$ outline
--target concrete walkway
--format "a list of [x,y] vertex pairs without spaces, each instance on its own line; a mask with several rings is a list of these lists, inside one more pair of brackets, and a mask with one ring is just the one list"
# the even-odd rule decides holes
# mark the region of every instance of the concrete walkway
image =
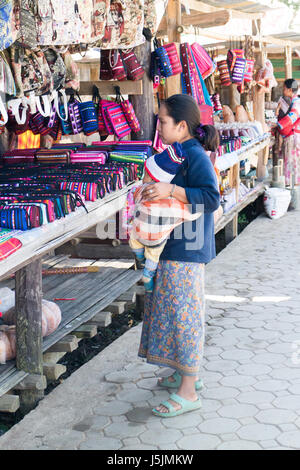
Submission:
[[205,386],[201,394],[203,401],[203,409],[176,418],[160,419],[151,414],[151,408],[168,397],[168,392],[156,386],[157,376],[168,375],[171,370],[149,365],[137,358],[141,325],[129,331],[77,371],[40,403],[38,407],[0,438],[0,449],[102,449],[111,450],[168,449],[198,450],[206,449],[300,449],[300,212],[291,212],[276,222],[262,216],[256,220],[207,267],[207,338],[202,374]]

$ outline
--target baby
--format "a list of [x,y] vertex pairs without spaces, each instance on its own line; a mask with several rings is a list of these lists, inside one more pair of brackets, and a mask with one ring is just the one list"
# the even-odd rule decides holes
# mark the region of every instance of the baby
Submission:
[[[278,120],[279,121],[285,117],[289,112],[291,107],[292,102],[292,98],[282,95],[284,96],[281,96],[278,102],[278,105],[275,113]],[[277,129],[278,135],[278,151],[280,152],[282,148],[283,142],[283,137]]]
[[144,267],[143,280],[145,286],[146,292],[153,292],[154,280],[160,256],[165,246],[169,235],[175,227],[188,220],[194,220],[200,216],[200,213],[192,214],[189,210],[187,205],[170,196],[169,198],[152,201],[143,200],[143,191],[146,186],[159,182],[170,183],[178,172],[185,158],[182,151],[182,146],[178,143],[174,143],[161,153],[148,158],[145,163],[145,175],[143,181],[143,185],[134,193],[135,203],[135,215],[131,229],[129,244],[134,253],[136,261],[136,265],[139,269]]

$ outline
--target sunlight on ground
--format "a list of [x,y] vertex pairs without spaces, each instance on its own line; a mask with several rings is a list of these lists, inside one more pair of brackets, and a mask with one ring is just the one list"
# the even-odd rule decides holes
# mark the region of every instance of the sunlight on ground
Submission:
[[252,300],[254,302],[274,302],[274,303],[286,301],[291,300],[291,297],[283,297],[267,296],[263,296],[261,297],[253,297]]
[[206,300],[208,300],[220,302],[246,302],[248,299],[241,297],[233,296],[229,296],[211,295],[206,295]]

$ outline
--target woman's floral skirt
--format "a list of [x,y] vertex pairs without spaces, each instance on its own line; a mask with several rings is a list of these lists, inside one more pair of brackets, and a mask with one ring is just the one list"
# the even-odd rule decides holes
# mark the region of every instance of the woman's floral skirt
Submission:
[[199,373],[203,352],[205,332],[205,303],[204,280],[205,268],[204,264],[171,261],[160,261],[157,272],[154,291],[150,294],[146,294],[145,301],[145,308],[141,341],[138,355],[146,359],[150,363],[173,368],[182,374],[193,376]]

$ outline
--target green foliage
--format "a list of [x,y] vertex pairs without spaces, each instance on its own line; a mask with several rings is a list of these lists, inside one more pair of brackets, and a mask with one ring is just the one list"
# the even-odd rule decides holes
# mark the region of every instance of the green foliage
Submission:
[[300,5],[299,0],[278,0],[282,3],[286,5],[290,8],[295,9],[293,10],[298,11],[300,7]]

